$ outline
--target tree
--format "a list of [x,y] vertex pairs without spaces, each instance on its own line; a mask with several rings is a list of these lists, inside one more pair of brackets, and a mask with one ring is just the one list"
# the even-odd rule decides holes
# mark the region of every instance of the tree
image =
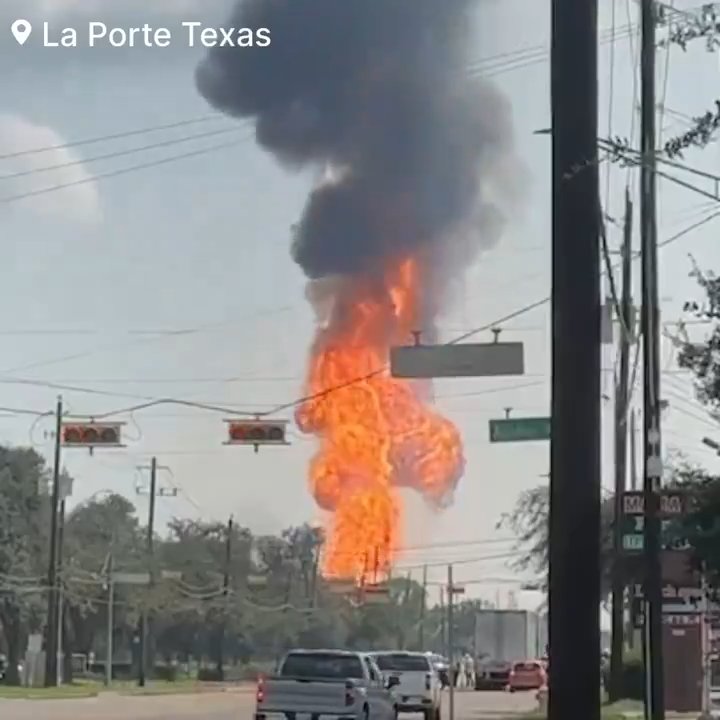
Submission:
[[47,536],[47,486],[48,476],[43,458],[32,449],[0,447],[0,623],[7,647],[8,664],[7,683],[13,685],[19,685],[18,664],[21,657],[23,642],[28,631],[37,632],[42,626],[44,593],[38,593],[37,589],[46,570]]
[[[65,656],[66,660],[65,676],[69,677],[70,667],[69,658],[73,652],[87,654],[91,652],[97,637],[104,638],[108,611],[105,580],[111,555],[115,568],[130,571],[142,570],[144,561],[144,538],[132,504],[121,496],[113,494],[100,500],[92,500],[77,507],[65,519],[62,579],[66,612],[64,619]],[[116,590],[117,609],[115,623],[118,628],[131,620],[133,614],[126,604],[134,596],[131,589],[120,586]]]
[[[512,511],[503,515],[498,523],[498,527],[508,529],[517,537],[516,548],[519,552],[519,557],[513,563],[516,569],[523,571],[529,570],[542,579],[542,585],[546,588],[549,557],[549,487],[543,484],[525,491],[520,494]],[[601,509],[601,532],[602,593],[605,598],[610,590],[610,577],[612,557],[614,505],[613,496],[603,498]]]

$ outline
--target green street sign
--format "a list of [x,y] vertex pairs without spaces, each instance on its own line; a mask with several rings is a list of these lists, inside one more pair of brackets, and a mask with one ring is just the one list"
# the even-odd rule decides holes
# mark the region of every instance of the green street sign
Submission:
[[[623,528],[622,547],[624,551],[629,553],[642,552],[644,545],[644,516],[629,516],[625,515],[623,522]],[[663,550],[669,550],[680,551],[690,549],[687,539],[682,536],[682,530],[670,519],[662,519],[661,524],[661,546]]]
[[489,421],[489,430],[490,442],[515,442],[549,440],[551,433],[551,421],[549,417],[529,417],[527,418],[517,418],[497,419]]

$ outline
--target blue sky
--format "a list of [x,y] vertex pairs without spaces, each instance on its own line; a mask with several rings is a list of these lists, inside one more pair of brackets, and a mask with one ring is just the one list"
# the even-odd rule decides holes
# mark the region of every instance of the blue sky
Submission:
[[[289,173],[254,145],[251,126],[220,119],[172,130],[0,161],[0,199],[223,143],[237,143],[191,158],[0,205],[3,251],[0,288],[0,406],[51,411],[58,391],[43,382],[87,389],[62,391],[70,413],[91,415],[127,407],[149,398],[169,396],[252,410],[287,402],[299,394],[314,318],[304,298],[304,277],[289,257],[289,232],[314,181],[310,173]],[[177,122],[211,113],[192,83],[199,54],[186,49],[114,51],[42,50],[33,39],[20,49],[7,33],[0,35],[0,154]],[[548,3],[532,0],[478,0],[477,66],[508,95],[514,108],[518,151],[527,166],[526,200],[500,243],[471,266],[440,323],[444,340],[495,320],[549,294],[549,140],[532,132],[549,126]],[[160,519],[183,513],[223,519],[233,512],[238,521],[264,532],[317,517],[304,477],[315,443],[293,431],[292,446],[253,453],[242,448],[223,448],[222,415],[165,407],[121,417],[128,422],[128,449],[94,455],[66,452],[64,462],[77,479],[75,501],[106,487],[133,497],[138,465],[154,454],[173,471],[166,479],[182,489],[180,497],[159,502]],[[540,482],[548,469],[548,445],[489,446],[487,422],[511,406],[515,415],[547,414],[549,397],[549,317],[547,305],[502,325],[504,338],[525,342],[528,378],[455,380],[436,383],[437,404],[462,429],[468,463],[454,507],[435,517],[410,497],[412,543],[508,538],[494,524],[521,491]],[[164,23],[200,18],[218,24],[230,3],[226,0],[95,2],[88,0],[5,0],[0,11],[0,27],[7,28],[17,16],[69,25],[90,19],[123,24]],[[718,74],[717,58],[700,47],[660,55],[660,84],[668,109],[661,121],[667,135],[688,127],[680,114],[699,115],[712,105]],[[634,34],[626,29],[635,4],[615,0],[616,44],[602,43],[601,135],[632,136]],[[693,289],[688,252],[703,266],[717,267],[716,224],[710,223],[661,251],[663,320],[676,320]],[[698,444],[714,428],[694,402],[687,379],[675,372],[670,342],[663,353],[669,401],[666,442],[711,465],[717,461]],[[512,545],[502,543],[409,553],[403,564],[460,561],[456,575],[462,580],[512,576],[503,559],[469,562],[476,557],[505,553]],[[665,183],[660,185],[661,239],[708,215],[714,202]],[[33,443],[50,458],[50,422],[0,413],[0,442]],[[228,133],[96,162],[93,156],[225,129]],[[609,212],[619,218],[626,170],[611,168]],[[686,163],[712,171],[717,167],[717,145],[687,154]],[[13,178],[2,176],[77,160],[82,164]],[[612,27],[613,2],[602,0],[602,28]],[[504,584],[477,585],[477,592],[493,600]],[[617,247],[620,230],[610,227],[611,245]],[[613,352],[606,351],[605,368],[613,367]]]

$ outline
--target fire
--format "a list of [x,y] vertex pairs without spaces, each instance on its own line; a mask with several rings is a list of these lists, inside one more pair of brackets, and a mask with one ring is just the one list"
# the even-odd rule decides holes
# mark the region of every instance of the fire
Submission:
[[344,279],[334,295],[335,304],[328,325],[319,329],[311,355],[306,384],[307,401],[297,409],[296,420],[301,431],[318,436],[320,447],[310,466],[310,488],[320,507],[333,513],[325,546],[323,571],[326,576],[361,579],[387,573],[392,563],[394,550],[402,544],[403,513],[398,487],[412,487],[439,507],[452,492],[464,469],[464,460],[459,432],[451,423],[434,412],[423,402],[423,384],[392,378],[387,370],[390,346],[407,343],[418,326],[423,275],[421,261],[413,257],[389,265],[382,277],[355,277]]

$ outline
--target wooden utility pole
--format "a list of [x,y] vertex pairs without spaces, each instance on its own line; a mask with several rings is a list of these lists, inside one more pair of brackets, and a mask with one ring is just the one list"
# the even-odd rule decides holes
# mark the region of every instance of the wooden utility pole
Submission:
[[622,537],[623,496],[627,482],[627,452],[629,401],[630,350],[633,342],[632,269],[632,237],[633,207],[628,187],[625,190],[625,215],[622,251],[622,296],[619,309],[620,323],[619,371],[615,384],[615,470],[612,577],[612,605],[610,679],[609,694],[611,703],[620,700],[622,675],[624,636],[625,585],[622,561],[623,556]]
[[645,563],[644,572],[646,672],[648,681],[647,714],[650,720],[665,720],[662,636],[662,578],[660,549],[660,490],[662,475],[661,434],[659,294],[658,289],[656,195],[656,136],[655,125],[656,103],[655,81],[656,63],[656,0],[641,0],[641,162],[640,215],[642,274],[643,392],[644,422],[644,551]]
[[61,458],[63,402],[60,396],[57,401],[56,412],[56,422],[51,503],[50,541],[48,575],[48,600],[45,645],[45,687],[52,687],[57,685],[58,677],[58,576],[57,572],[58,550],[58,521],[60,498],[60,468]]
[[[149,503],[147,535],[146,544],[148,573],[150,573],[150,589],[154,584],[154,530],[157,489],[157,459],[153,456],[150,467],[150,480]],[[143,688],[146,684],[148,652],[148,645],[151,641],[151,622],[148,608],[143,608],[140,622],[139,645],[139,662],[138,685]]]
[[552,216],[552,416],[550,479],[549,564],[549,631],[550,659],[549,720],[600,720],[600,495],[601,371],[600,222],[598,164],[597,0],[551,0]]
[[223,609],[223,616],[220,622],[218,641],[217,674],[220,680],[224,680],[224,672],[225,638],[228,608],[228,601],[230,585],[232,557],[233,516],[228,519],[226,533],[224,575],[223,580],[223,586],[225,602]]

